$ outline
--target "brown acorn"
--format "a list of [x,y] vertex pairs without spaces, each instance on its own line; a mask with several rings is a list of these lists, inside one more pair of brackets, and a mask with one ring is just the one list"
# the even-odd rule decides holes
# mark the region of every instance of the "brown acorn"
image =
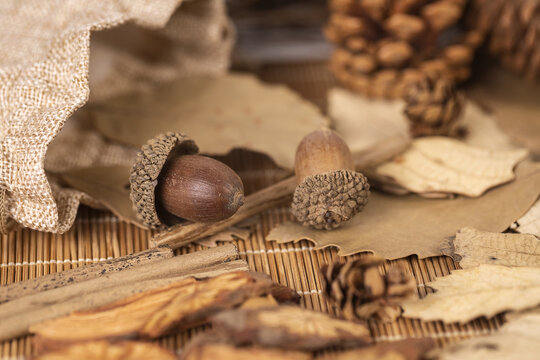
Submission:
[[243,185],[239,176],[228,166],[214,159],[196,154],[198,149],[194,142],[182,134],[176,133],[167,133],[151,140],[141,148],[131,172],[130,180],[131,190],[130,195],[140,219],[147,225],[154,228],[166,225],[172,225],[183,220],[207,222],[223,220],[233,215],[243,203]]
[[295,161],[295,172],[298,183],[293,196],[293,202],[291,206],[293,215],[304,225],[308,225],[318,229],[332,229],[340,226],[362,210],[366,203],[369,195],[369,185],[365,176],[355,170],[350,150],[343,140],[333,131],[329,129],[321,129],[306,135],[300,143],[297,149]]

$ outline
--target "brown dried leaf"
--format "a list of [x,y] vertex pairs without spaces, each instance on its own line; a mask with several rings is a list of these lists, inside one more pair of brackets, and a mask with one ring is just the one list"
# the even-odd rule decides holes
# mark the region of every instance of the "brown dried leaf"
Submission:
[[532,234],[540,237],[540,199],[531,207],[527,213],[517,220],[517,225],[515,228],[516,232]]
[[314,105],[303,100],[296,94],[283,86],[264,84],[251,75],[230,74],[218,77],[207,77],[203,76],[184,78],[168,84],[148,93],[123,96],[92,106],[91,111],[97,129],[109,138],[124,143],[140,147],[151,137],[169,131],[181,131],[196,140],[201,152],[211,154],[225,154],[235,148],[244,148],[268,154],[281,167],[293,169],[295,149],[304,135],[321,126],[327,125],[328,121]]
[[267,347],[308,351],[315,351],[334,346],[347,347],[352,347],[366,344],[371,342],[369,330],[364,324],[334,319],[326,314],[291,306],[281,306],[262,309],[240,309],[223,312],[213,317],[212,322],[214,328],[223,337],[239,345],[246,344],[252,344]]
[[462,140],[467,144],[485,149],[497,151],[504,150],[515,150],[521,148],[511,142],[507,134],[500,129],[493,114],[486,111],[474,102],[468,99],[464,108],[462,117],[458,121],[456,126],[465,130],[465,134]]
[[277,349],[266,349],[255,347],[240,348],[221,342],[216,338],[211,338],[210,335],[203,335],[202,337],[196,338],[189,343],[181,356],[181,360],[251,360],[255,359],[260,360],[276,360],[280,359],[287,360],[307,360],[312,359],[311,354],[294,351],[290,351]]
[[[401,152],[411,142],[408,122],[403,113],[404,102],[400,101],[369,99],[340,88],[334,88],[329,91],[328,99],[330,116],[334,122],[335,128],[345,140],[351,149],[355,162],[359,164],[376,165],[376,160],[385,158],[389,159]],[[462,116],[456,125],[467,130],[463,140],[466,144],[492,150],[512,150],[516,149],[508,137],[497,125],[494,116],[484,111],[472,101],[467,101]],[[381,154],[377,150],[384,150],[386,154]]]
[[167,333],[172,329],[187,328],[206,321],[208,317],[220,311],[239,305],[249,298],[273,292],[275,285],[268,276],[258,273],[234,272],[203,280],[188,279],[157,289],[135,295],[96,309],[73,313],[69,316],[46,322],[32,327],[30,331],[36,334],[35,340],[36,344],[45,344],[84,341],[98,339],[108,339],[132,337],[155,338]]
[[477,266],[481,264],[490,264],[512,266],[521,266],[540,267],[540,239],[532,235],[495,233],[479,231],[471,227],[467,227],[457,231],[455,239],[449,241],[450,247],[442,250],[444,254],[452,257],[455,261],[459,262],[460,266],[465,269]]
[[375,345],[338,353],[329,354],[321,358],[321,360],[356,360],[360,359],[365,360],[377,360],[381,359],[388,360],[418,360],[423,358],[423,355],[431,349],[435,347],[435,342],[429,338],[423,338],[419,339],[410,339],[393,342],[379,343]]
[[440,320],[448,323],[453,322],[464,323],[476,318],[483,316],[490,318],[503,311],[528,309],[540,304],[540,268],[526,267],[510,267],[484,264],[470,269],[453,271],[451,275],[439,278],[429,284],[436,292],[428,295],[423,299],[419,299],[402,302],[405,317],[418,318],[425,321]]
[[305,239],[313,241],[317,249],[336,245],[340,250],[340,255],[348,255],[360,252],[369,251],[388,259],[394,259],[416,254],[421,258],[441,255],[441,248],[446,238],[453,236],[458,230],[466,226],[470,226],[492,232],[501,232],[530,208],[540,194],[540,163],[526,163],[519,164],[516,171],[516,180],[508,184],[491,190],[479,198],[468,198],[460,197],[449,200],[426,199],[411,195],[401,197],[386,195],[376,192],[371,193],[370,200],[364,210],[343,227],[330,231],[312,229],[293,222],[279,225],[270,231],[267,239],[283,243]]
[[458,194],[474,197],[480,196],[488,189],[514,179],[513,169],[516,164],[527,156],[527,150],[523,149],[516,150],[494,151],[473,147],[457,140],[443,137],[416,138],[406,152],[380,165],[373,172],[374,177],[390,184],[400,186],[409,191],[421,194],[445,193]]
[[72,187],[87,194],[95,201],[101,204],[111,211],[122,220],[136,225],[142,227],[146,227],[137,217],[129,196],[130,189],[129,184],[130,167],[118,165],[112,166],[97,166],[75,169],[63,172],[60,176],[62,180]]
[[503,360],[512,359],[537,359],[540,352],[540,344],[538,337],[540,333],[540,310],[537,309],[516,314],[496,332],[490,335],[466,340],[442,349],[430,355],[429,359],[450,360],[477,359]]
[[[343,138],[351,150],[354,162],[365,167],[372,166],[381,161],[389,159],[405,150],[411,141],[408,122],[402,112],[404,103],[397,101],[379,100],[366,98],[342,88],[333,88],[328,92],[329,114],[334,122],[335,129]],[[385,152],[380,154],[378,149]]]
[[134,342],[130,341],[111,343],[104,341],[94,341],[90,342],[78,343],[32,358],[36,360],[69,360],[73,359],[82,360],[93,360],[97,359],[106,360],[144,360],[149,359],[172,360],[177,359],[176,355],[163,348],[156,344],[145,342]]
[[498,67],[493,67],[485,71],[481,81],[475,81],[475,84],[469,89],[468,94],[479,102],[492,110],[497,121],[503,132],[507,134],[512,140],[517,142],[528,148],[535,154],[540,154],[540,143],[539,139],[540,129],[540,103],[538,100],[540,97],[540,84],[524,81],[518,76]]

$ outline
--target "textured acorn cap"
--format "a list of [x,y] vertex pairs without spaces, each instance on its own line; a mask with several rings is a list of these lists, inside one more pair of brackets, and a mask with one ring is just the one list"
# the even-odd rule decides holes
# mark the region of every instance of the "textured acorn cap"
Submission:
[[169,132],[169,133],[159,135],[147,142],[138,153],[130,175],[130,197],[132,201],[138,217],[144,224],[152,228],[157,228],[164,225],[158,214],[156,206],[155,189],[158,182],[158,178],[162,169],[171,153],[182,155],[195,154],[198,152],[198,148],[194,141],[182,134]]
[[324,229],[328,230],[339,227],[344,222],[349,220],[362,210],[368,201],[369,191],[369,185],[367,179],[363,174],[350,170],[339,170],[309,176],[304,179],[297,187],[294,193],[292,205],[291,204],[292,212],[299,222],[307,226],[311,226],[317,229]]

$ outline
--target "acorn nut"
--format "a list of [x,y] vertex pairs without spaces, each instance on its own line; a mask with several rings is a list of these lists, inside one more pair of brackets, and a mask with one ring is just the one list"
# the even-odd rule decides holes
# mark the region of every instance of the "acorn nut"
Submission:
[[319,229],[329,230],[338,227],[355,216],[366,205],[369,194],[369,185],[366,177],[355,170],[350,150],[340,136],[330,129],[321,129],[306,135],[300,143],[297,149],[295,161],[295,173],[298,183],[293,196],[292,213],[300,223]]
[[131,172],[130,181],[131,190],[130,195],[138,216],[147,226],[154,228],[173,225],[184,220],[206,222],[223,220],[233,215],[243,203],[244,197],[242,180],[233,170],[223,163],[208,157],[197,155],[198,149],[194,141],[179,133],[167,133],[156,137],[141,148]]

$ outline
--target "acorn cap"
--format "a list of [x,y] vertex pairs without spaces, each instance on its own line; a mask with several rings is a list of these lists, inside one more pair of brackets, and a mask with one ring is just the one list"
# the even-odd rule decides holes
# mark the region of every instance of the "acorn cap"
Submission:
[[300,223],[311,226],[317,229],[324,229],[328,230],[339,227],[344,221],[348,221],[364,208],[368,200],[369,194],[369,186],[367,178],[361,173],[350,170],[343,169],[343,170],[334,171],[308,176],[297,186],[295,190],[291,207],[293,215],[297,218]]
[[198,153],[198,148],[194,141],[182,134],[169,132],[169,133],[159,135],[147,142],[138,153],[130,175],[130,197],[132,201],[138,217],[144,224],[152,228],[157,228],[164,225],[158,214],[156,206],[155,189],[158,182],[158,177],[170,154],[186,155]]

